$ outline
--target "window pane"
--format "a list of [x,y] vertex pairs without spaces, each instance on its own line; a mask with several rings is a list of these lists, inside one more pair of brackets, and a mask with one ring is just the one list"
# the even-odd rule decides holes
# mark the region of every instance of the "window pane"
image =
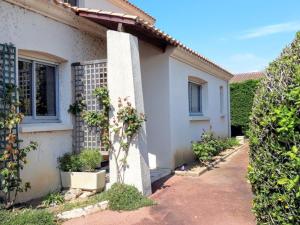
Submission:
[[221,86],[220,89],[220,113],[224,113],[224,93],[223,86]]
[[56,116],[56,99],[55,78],[55,67],[38,63],[36,63],[36,115],[39,116]]
[[26,116],[32,116],[32,63],[30,62],[20,61],[18,62],[19,78],[19,96],[20,106],[19,108],[21,113],[22,113]]
[[190,112],[193,113],[202,113],[201,98],[201,86],[193,83],[189,83],[189,96]]

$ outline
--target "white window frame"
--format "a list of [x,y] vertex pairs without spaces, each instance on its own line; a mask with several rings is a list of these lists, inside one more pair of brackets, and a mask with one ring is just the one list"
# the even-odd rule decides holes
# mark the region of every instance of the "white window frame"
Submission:
[[[32,116],[25,116],[23,122],[24,123],[44,123],[59,122],[59,111],[60,113],[59,106],[59,72],[58,74],[59,68],[59,64],[43,60],[38,60],[33,58],[23,57],[19,57],[17,62],[21,61],[28,62],[32,63],[32,78],[31,82],[32,88],[32,94],[31,98],[32,103],[31,108],[32,106]],[[37,62],[39,64],[51,66],[55,68],[55,99],[56,115],[54,116],[37,116],[36,113],[36,71],[35,71]]]
[[[203,116],[203,85],[196,82],[190,81],[189,79],[188,84],[188,92],[189,108],[189,115],[192,116]],[[192,108],[192,97],[191,91],[192,85],[196,85],[198,88],[198,92],[199,100],[198,98],[199,108],[199,112],[192,112],[191,108]]]

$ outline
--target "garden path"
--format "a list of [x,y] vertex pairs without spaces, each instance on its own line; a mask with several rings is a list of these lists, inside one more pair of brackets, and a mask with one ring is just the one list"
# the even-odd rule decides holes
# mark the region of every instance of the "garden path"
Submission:
[[243,148],[220,164],[214,169],[206,173],[199,177],[187,177],[173,176],[163,181],[158,181],[154,186],[159,189],[150,197],[155,200],[158,204],[152,207],[144,208],[130,212],[119,212],[105,211],[90,215],[86,217],[72,220],[65,222],[64,225],[255,225],[255,219],[251,211],[251,207],[252,195],[250,186],[247,182],[246,178],[246,174],[248,162],[248,147],[246,144]]

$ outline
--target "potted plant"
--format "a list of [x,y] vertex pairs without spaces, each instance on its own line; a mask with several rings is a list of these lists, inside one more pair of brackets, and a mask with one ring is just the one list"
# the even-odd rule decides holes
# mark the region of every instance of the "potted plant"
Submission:
[[75,154],[67,153],[58,159],[59,167],[61,171],[61,179],[63,188],[70,188],[86,190],[92,191],[96,191],[98,192],[103,190],[105,186],[105,178],[106,170],[96,170],[100,165],[102,161],[102,156],[98,149],[85,149],[79,154]]

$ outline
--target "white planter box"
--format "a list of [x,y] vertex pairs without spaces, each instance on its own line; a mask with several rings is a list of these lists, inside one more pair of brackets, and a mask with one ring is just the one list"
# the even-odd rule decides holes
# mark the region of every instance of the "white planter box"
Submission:
[[100,170],[102,171],[94,172],[62,172],[61,170],[61,176],[62,184],[63,188],[70,188],[88,190],[92,190],[101,191],[104,189],[105,185],[105,177],[106,171],[104,170]]

